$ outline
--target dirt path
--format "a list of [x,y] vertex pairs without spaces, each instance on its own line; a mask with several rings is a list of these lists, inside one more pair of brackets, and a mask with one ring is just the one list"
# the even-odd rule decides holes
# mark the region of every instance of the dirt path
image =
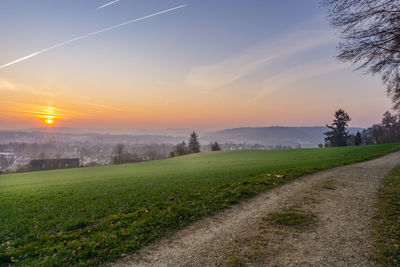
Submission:
[[[170,238],[163,239],[118,262],[115,266],[323,266],[371,266],[368,256],[371,250],[370,238],[371,222],[376,191],[381,181],[395,165],[400,164],[400,151],[371,161],[340,167],[306,176],[237,205],[212,217],[201,220],[178,232]],[[264,218],[273,212],[288,212],[286,211],[315,214],[316,222],[307,227],[298,228],[277,226],[267,222]]]

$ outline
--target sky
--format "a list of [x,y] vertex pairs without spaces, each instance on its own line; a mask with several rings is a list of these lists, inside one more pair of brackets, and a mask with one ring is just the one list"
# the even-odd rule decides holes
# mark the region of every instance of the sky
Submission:
[[318,0],[179,0],[58,0],[0,0],[0,129],[36,128],[46,125],[84,129],[136,130],[143,129],[169,129],[174,128],[208,130],[248,126],[309,126],[324,125],[331,122],[335,110],[342,108],[352,116],[351,127],[366,127],[380,121],[382,114],[391,108],[391,102],[380,79],[354,70],[355,66],[339,62],[335,58],[338,39],[326,20],[326,12]]

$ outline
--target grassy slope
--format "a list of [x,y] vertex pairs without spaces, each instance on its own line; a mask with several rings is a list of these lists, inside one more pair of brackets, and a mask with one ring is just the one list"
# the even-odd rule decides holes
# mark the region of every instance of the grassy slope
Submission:
[[[247,151],[206,153],[165,160],[115,166],[75,169],[6,175],[0,176],[0,265],[16,260],[22,265],[67,265],[71,264],[96,265],[102,262],[116,259],[123,253],[132,252],[153,240],[164,236],[196,219],[209,215],[238,201],[286,182],[301,175],[336,166],[374,158],[398,149],[400,144],[374,146],[280,151]],[[265,173],[286,174],[285,178],[266,177]]]
[[375,236],[374,237],[375,253],[374,257],[379,266],[400,266],[400,165],[393,169],[390,175],[384,180],[383,185],[378,194]]

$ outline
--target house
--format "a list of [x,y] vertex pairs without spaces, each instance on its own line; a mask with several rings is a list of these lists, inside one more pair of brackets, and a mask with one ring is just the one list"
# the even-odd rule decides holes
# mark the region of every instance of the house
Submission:
[[32,171],[47,170],[58,169],[73,168],[77,168],[80,166],[80,162],[79,158],[62,158],[60,159],[49,159],[31,160],[29,164],[31,168]]

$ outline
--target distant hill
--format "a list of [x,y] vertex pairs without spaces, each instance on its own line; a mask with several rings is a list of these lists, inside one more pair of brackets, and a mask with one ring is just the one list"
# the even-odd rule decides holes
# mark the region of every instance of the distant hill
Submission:
[[79,133],[79,131],[74,132],[72,129],[67,132],[62,132],[63,129],[57,129],[53,131],[38,129],[40,130],[35,129],[32,131],[26,130],[4,131],[0,131],[0,144],[13,142],[20,143],[46,143],[50,142],[59,143],[81,143],[89,145],[98,144],[114,144],[118,143],[131,144],[150,144],[154,143],[159,144],[163,143],[166,144],[175,144],[181,142],[186,139],[184,137],[164,135],[116,135],[108,134],[86,133]]
[[[295,147],[296,145],[300,145],[306,148],[315,147],[324,142],[324,134],[328,129],[324,126],[318,126],[314,127],[250,127],[227,129],[219,131],[208,133],[202,136],[201,137],[202,141],[210,142],[215,141],[223,143],[229,142],[236,143],[251,143],[260,144],[267,146],[287,145]],[[364,130],[361,128],[349,128],[350,133],[355,133]]]
[[[133,144],[149,144],[153,143],[160,144],[176,144],[187,140],[191,131],[187,130],[187,135],[171,135],[167,133],[160,132],[158,135],[154,134],[141,135],[119,134],[83,133],[82,131],[68,128],[57,128],[52,130],[44,129],[16,130],[12,131],[0,131],[0,143],[18,142],[35,143],[45,143],[49,142],[64,143],[104,144],[114,144],[118,143]],[[203,134],[199,134],[200,138],[201,144],[206,145],[212,142],[240,144],[258,144],[266,147],[270,146],[274,147],[278,145],[294,147],[300,145],[305,148],[317,147],[319,144],[324,142],[324,133],[328,130],[327,127],[319,126],[321,127],[250,127],[227,129]],[[348,128],[351,133],[364,130],[361,128]]]

